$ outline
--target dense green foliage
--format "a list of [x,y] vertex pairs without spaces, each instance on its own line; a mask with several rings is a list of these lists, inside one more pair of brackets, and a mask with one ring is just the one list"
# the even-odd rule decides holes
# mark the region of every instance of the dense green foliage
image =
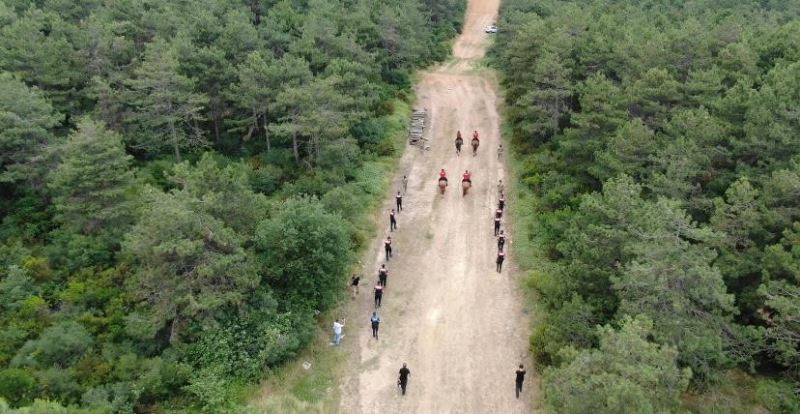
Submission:
[[668,346],[657,345],[647,340],[653,333],[653,324],[643,316],[636,320],[623,318],[619,332],[610,326],[598,328],[599,349],[587,349],[579,352],[570,347],[561,350],[565,363],[558,368],[548,368],[545,374],[545,398],[554,412],[576,412],[609,413],[634,412],[639,413],[657,413],[673,411],[678,405],[680,393],[686,388],[691,374],[688,368],[681,370],[676,365],[677,350]]
[[[644,373],[622,373],[609,344],[631,342],[630,354],[677,351],[669,360],[691,374],[690,390],[701,391],[719,382],[724,373],[735,367],[774,377],[777,382],[764,381],[776,392],[758,391],[763,397],[782,395],[779,411],[797,407],[797,395],[786,397],[784,383],[800,390],[800,124],[797,109],[800,105],[800,2],[691,0],[670,2],[597,0],[549,1],[510,0],[503,2],[501,31],[491,55],[501,74],[522,196],[520,216],[529,227],[523,255],[541,255],[530,269],[542,316],[530,340],[537,359],[548,366],[544,387],[546,403],[557,412],[621,412],[630,403],[638,413],[671,411],[680,380],[637,377]],[[633,341],[627,317],[651,321],[653,327]],[[604,377],[622,377],[626,390],[615,389]],[[561,351],[569,346],[578,350],[568,355]],[[591,394],[603,401],[588,401]]]
[[276,0],[124,1],[0,0],[0,383],[0,412],[83,412],[110,413],[236,410],[237,386],[259,380],[274,366],[292,357],[312,339],[318,313],[332,307],[341,296],[354,251],[364,244],[368,213],[382,187],[403,126],[412,70],[446,57],[448,40],[459,30],[464,7],[462,0]]

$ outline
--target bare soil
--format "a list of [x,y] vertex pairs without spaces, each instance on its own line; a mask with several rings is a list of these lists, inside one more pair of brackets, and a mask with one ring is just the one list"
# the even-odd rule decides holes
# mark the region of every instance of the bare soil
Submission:
[[[454,45],[455,61],[423,73],[417,88],[418,107],[429,109],[426,137],[430,140],[430,151],[408,146],[402,158],[394,189],[385,202],[384,230],[378,234],[365,262],[364,279],[346,326],[341,350],[351,355],[340,384],[342,413],[533,413],[537,381],[527,349],[529,322],[522,305],[519,276],[510,252],[500,274],[495,269],[497,246],[493,231],[493,215],[498,203],[497,182],[505,177],[505,165],[496,155],[500,138],[497,88],[489,70],[475,71],[475,64],[484,56],[489,40],[482,28],[496,19],[500,0],[469,0],[465,29]],[[394,257],[386,263],[390,273],[381,308],[377,309],[382,319],[379,340],[372,338],[369,319],[374,308],[372,289],[377,278],[377,269],[384,261],[383,241],[388,234],[393,237]],[[409,177],[408,191],[403,198],[404,209],[398,216],[398,230],[389,233],[388,210],[394,207],[394,194],[400,189],[403,174]],[[522,362],[528,371],[522,396],[517,400],[514,393],[515,369]],[[396,383],[399,369],[405,361],[411,371],[407,395],[401,396]],[[461,193],[460,176],[467,169],[473,172],[473,187],[464,198]],[[447,171],[451,182],[444,195],[438,194],[437,179],[441,167]],[[478,130],[482,141],[475,157],[469,144],[473,130]],[[454,139],[459,128],[465,140],[461,155],[456,157]],[[513,230],[506,228],[507,217],[503,217],[503,227],[513,241]],[[506,211],[514,208],[512,199]]]

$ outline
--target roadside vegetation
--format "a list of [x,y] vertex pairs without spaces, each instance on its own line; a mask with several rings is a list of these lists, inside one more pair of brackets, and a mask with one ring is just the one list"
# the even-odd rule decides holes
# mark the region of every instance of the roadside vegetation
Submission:
[[536,321],[530,347],[543,374],[543,405],[553,413],[668,412],[752,412],[759,409],[777,413],[800,412],[800,125],[797,109],[800,105],[800,6],[797,2],[725,0],[656,1],[574,0],[505,0],[502,5],[499,32],[490,57],[502,76],[518,200],[514,212],[527,238],[515,246],[534,292]]
[[246,412],[253,409],[238,406],[250,388],[305,350],[316,334],[317,318],[339,301],[356,252],[370,237],[368,222],[376,199],[381,196],[408,112],[406,101],[413,69],[447,57],[447,41],[460,29],[463,1],[395,0],[378,2],[333,0],[67,1],[0,0],[0,411],[12,413],[47,412],[71,413]]

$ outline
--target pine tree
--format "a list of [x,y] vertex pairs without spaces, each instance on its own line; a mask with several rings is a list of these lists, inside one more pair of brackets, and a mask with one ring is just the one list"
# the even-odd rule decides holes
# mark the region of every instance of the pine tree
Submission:
[[247,239],[229,227],[221,220],[204,211],[204,202],[187,191],[174,191],[167,194],[148,186],[144,195],[146,207],[139,222],[128,235],[123,245],[123,250],[134,269],[126,285],[128,292],[141,303],[139,312],[129,315],[127,323],[130,334],[143,338],[151,338],[166,325],[170,330],[169,342],[174,343],[182,339],[184,329],[192,322],[201,322],[211,317],[212,312],[226,306],[242,306],[249,291],[258,284],[259,278],[253,257],[243,246]]
[[134,71],[136,78],[128,81],[132,94],[133,102],[137,110],[127,121],[141,129],[137,145],[149,152],[154,153],[166,147],[172,147],[177,163],[181,161],[181,150],[198,148],[207,145],[198,123],[202,120],[201,112],[208,99],[204,95],[195,92],[195,81],[180,74],[180,68],[175,49],[165,40],[158,38],[148,45],[142,64]]
[[287,55],[277,60],[266,58],[261,52],[253,52],[247,56],[246,61],[237,68],[238,83],[231,87],[230,97],[249,112],[249,118],[247,130],[243,140],[249,140],[258,130],[263,131],[268,153],[271,149],[270,131],[267,127],[272,120],[270,108],[274,104],[278,91],[290,87],[295,87],[310,80],[312,76],[306,60]]
[[687,369],[679,369],[676,362],[678,352],[674,347],[657,345],[647,340],[654,332],[652,321],[641,316],[634,319],[627,317],[623,319],[621,328],[617,330],[610,326],[598,328],[600,339],[599,348],[578,352],[570,348],[564,350],[563,357],[567,362],[559,368],[551,368],[545,371],[544,400],[553,412],[564,413],[586,413],[607,414],[628,412],[645,413],[667,413],[679,408],[681,393],[687,388],[691,372]]
[[53,194],[57,212],[56,220],[66,229],[85,235],[95,235],[102,232],[119,233],[121,226],[130,223],[132,219],[131,199],[133,188],[133,172],[130,168],[131,157],[125,153],[121,135],[109,130],[101,123],[84,117],[79,123],[76,130],[61,147],[61,163],[50,175],[48,184]]
[[60,122],[62,117],[55,113],[51,105],[37,89],[28,87],[20,81],[7,74],[1,74],[0,79],[0,181],[13,182],[24,180],[31,181],[36,178],[43,176],[44,168],[41,164],[41,157],[44,147],[55,140],[49,131]]
[[271,130],[280,136],[291,138],[294,160],[299,163],[303,158],[310,166],[317,161],[322,145],[335,139],[339,139],[348,132],[351,120],[354,114],[347,110],[353,100],[339,92],[335,89],[338,79],[335,75],[327,78],[316,78],[311,82],[287,89],[278,94],[274,107],[281,114],[276,123],[270,125]]

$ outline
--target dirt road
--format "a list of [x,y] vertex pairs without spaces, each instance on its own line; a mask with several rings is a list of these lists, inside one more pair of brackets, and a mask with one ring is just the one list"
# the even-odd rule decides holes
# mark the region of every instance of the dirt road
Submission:
[[[343,413],[533,413],[534,380],[527,349],[528,322],[521,304],[518,275],[513,267],[513,256],[506,260],[502,273],[495,272],[496,240],[493,235],[493,214],[497,204],[496,183],[505,177],[504,166],[497,156],[500,120],[496,87],[485,71],[477,73],[472,65],[485,55],[488,39],[482,28],[496,19],[499,0],[470,0],[465,29],[453,47],[456,61],[424,73],[417,88],[418,106],[428,108],[430,115],[426,137],[430,139],[431,151],[423,151],[416,147],[406,148],[396,180],[396,192],[403,174],[409,177],[408,191],[403,200],[404,209],[398,216],[398,229],[389,234],[387,219],[385,229],[377,235],[371,253],[364,261],[366,279],[354,314],[349,318],[343,348],[353,356],[341,385]],[[382,319],[379,341],[372,338],[368,320],[373,310],[372,291],[378,268],[384,261],[382,242],[388,234],[392,235],[395,256],[387,264],[390,273],[382,307],[377,309]],[[523,396],[516,400],[514,393],[514,371],[523,362],[528,370]],[[401,396],[396,385],[397,373],[404,361],[411,370],[407,396]],[[460,194],[460,176],[466,168],[472,171],[474,184],[466,198]],[[450,185],[444,195],[437,193],[436,176],[442,167],[449,173]],[[473,129],[480,131],[481,141],[477,156],[473,157],[469,143]],[[465,138],[464,152],[457,158],[454,147],[455,132],[460,129]],[[394,206],[393,196],[386,200],[386,210]]]

